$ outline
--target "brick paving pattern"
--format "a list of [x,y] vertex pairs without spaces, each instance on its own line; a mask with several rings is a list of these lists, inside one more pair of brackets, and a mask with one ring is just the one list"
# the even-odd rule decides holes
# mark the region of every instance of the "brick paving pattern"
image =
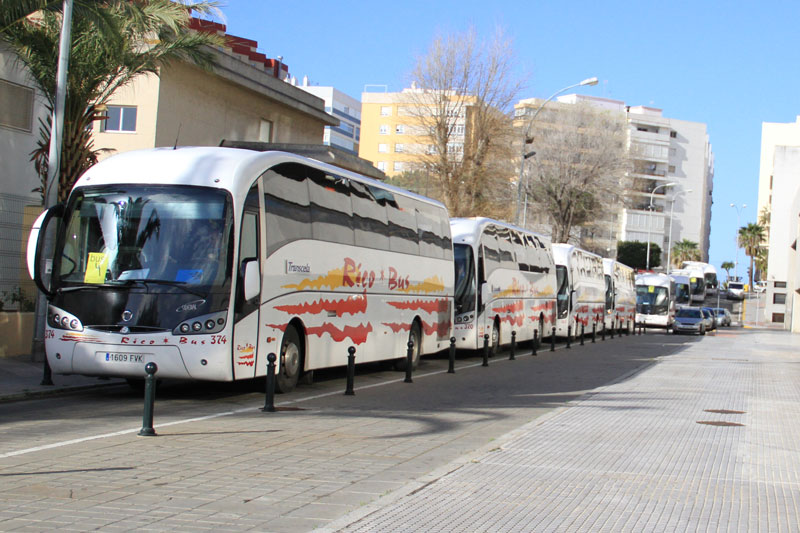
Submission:
[[800,366],[798,362],[798,339],[786,334],[754,333],[746,337],[718,335],[712,353],[707,342],[698,343],[627,380],[601,388],[547,420],[529,424],[497,448],[484,453],[437,480],[343,527],[342,531],[610,531],[800,531]]

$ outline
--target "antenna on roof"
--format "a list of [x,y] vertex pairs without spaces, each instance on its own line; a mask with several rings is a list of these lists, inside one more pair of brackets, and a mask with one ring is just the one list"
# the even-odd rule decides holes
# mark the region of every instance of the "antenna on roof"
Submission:
[[182,124],[183,123],[179,123],[179,127],[177,132],[176,137],[175,143],[173,147],[173,150],[176,150],[177,148],[179,136]]

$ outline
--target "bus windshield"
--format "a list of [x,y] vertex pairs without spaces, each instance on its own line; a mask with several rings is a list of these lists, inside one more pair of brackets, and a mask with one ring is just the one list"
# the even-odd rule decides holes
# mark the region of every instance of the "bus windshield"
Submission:
[[705,289],[706,287],[704,278],[700,278],[692,277],[690,279],[690,283],[691,293],[694,295],[700,295],[705,294]]
[[476,292],[474,254],[471,246],[462,244],[455,244],[453,248],[454,252],[455,268],[455,311],[459,314],[475,310]]
[[676,303],[681,304],[689,303],[690,301],[689,285],[681,283],[677,283],[676,286],[676,292],[675,299]]
[[662,287],[650,285],[637,285],[636,289],[637,297],[637,312],[650,315],[664,315],[668,314],[669,308],[669,293],[667,287]]
[[64,234],[57,245],[54,269],[56,286],[64,290],[73,287],[121,286],[142,284],[149,288],[160,286],[187,287],[193,290],[210,289],[230,284],[232,256],[229,246],[232,228],[231,202],[227,192],[208,188],[165,186],[113,186],[79,190],[72,197],[66,213]]

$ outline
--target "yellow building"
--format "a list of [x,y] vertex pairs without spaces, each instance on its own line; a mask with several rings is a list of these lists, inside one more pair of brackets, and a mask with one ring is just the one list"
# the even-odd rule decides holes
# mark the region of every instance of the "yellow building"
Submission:
[[[362,93],[361,124],[361,138],[359,148],[359,157],[367,160],[390,177],[406,171],[416,170],[435,153],[430,129],[436,107],[441,104],[441,97],[425,98],[427,93],[413,86],[400,92]],[[454,104],[450,124],[451,131],[449,136],[447,150],[456,157],[463,153],[469,105],[454,100]]]
[[204,32],[212,29],[225,36],[229,46],[222,50],[212,50],[217,64],[211,73],[186,62],[174,62],[162,69],[159,76],[151,75],[138,77],[129,85],[118,90],[108,102],[105,121],[94,125],[94,148],[111,149],[102,158],[120,151],[166,146],[217,145],[223,140],[311,144],[321,144],[325,126],[336,126],[340,122],[325,112],[323,100],[283,80],[289,74],[286,65],[256,52],[257,42],[224,34],[225,25],[202,21]]

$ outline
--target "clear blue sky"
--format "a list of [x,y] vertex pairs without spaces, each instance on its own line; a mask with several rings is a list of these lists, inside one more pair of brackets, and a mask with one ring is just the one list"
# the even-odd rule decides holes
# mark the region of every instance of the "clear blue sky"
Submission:
[[[366,84],[380,84],[395,92],[407,86],[415,58],[425,52],[435,34],[463,31],[472,24],[487,39],[499,25],[513,41],[521,73],[527,75],[527,88],[520,97],[546,97],[563,87],[595,75],[602,81],[598,86],[585,88],[583,93],[623,100],[630,105],[649,105],[661,108],[667,117],[707,124],[715,161],[710,258],[713,265],[735,258],[736,211],[729,204],[746,204],[740,223],[755,222],[762,122],[793,122],[800,113],[800,3],[795,0],[751,2],[739,1],[602,2],[579,0],[573,2],[440,0],[394,2],[223,0],[222,10],[229,33],[259,41],[259,49],[270,57],[282,56],[298,80],[307,75],[313,85],[332,86],[358,99]],[[739,257],[741,274],[747,260],[742,250]]]

